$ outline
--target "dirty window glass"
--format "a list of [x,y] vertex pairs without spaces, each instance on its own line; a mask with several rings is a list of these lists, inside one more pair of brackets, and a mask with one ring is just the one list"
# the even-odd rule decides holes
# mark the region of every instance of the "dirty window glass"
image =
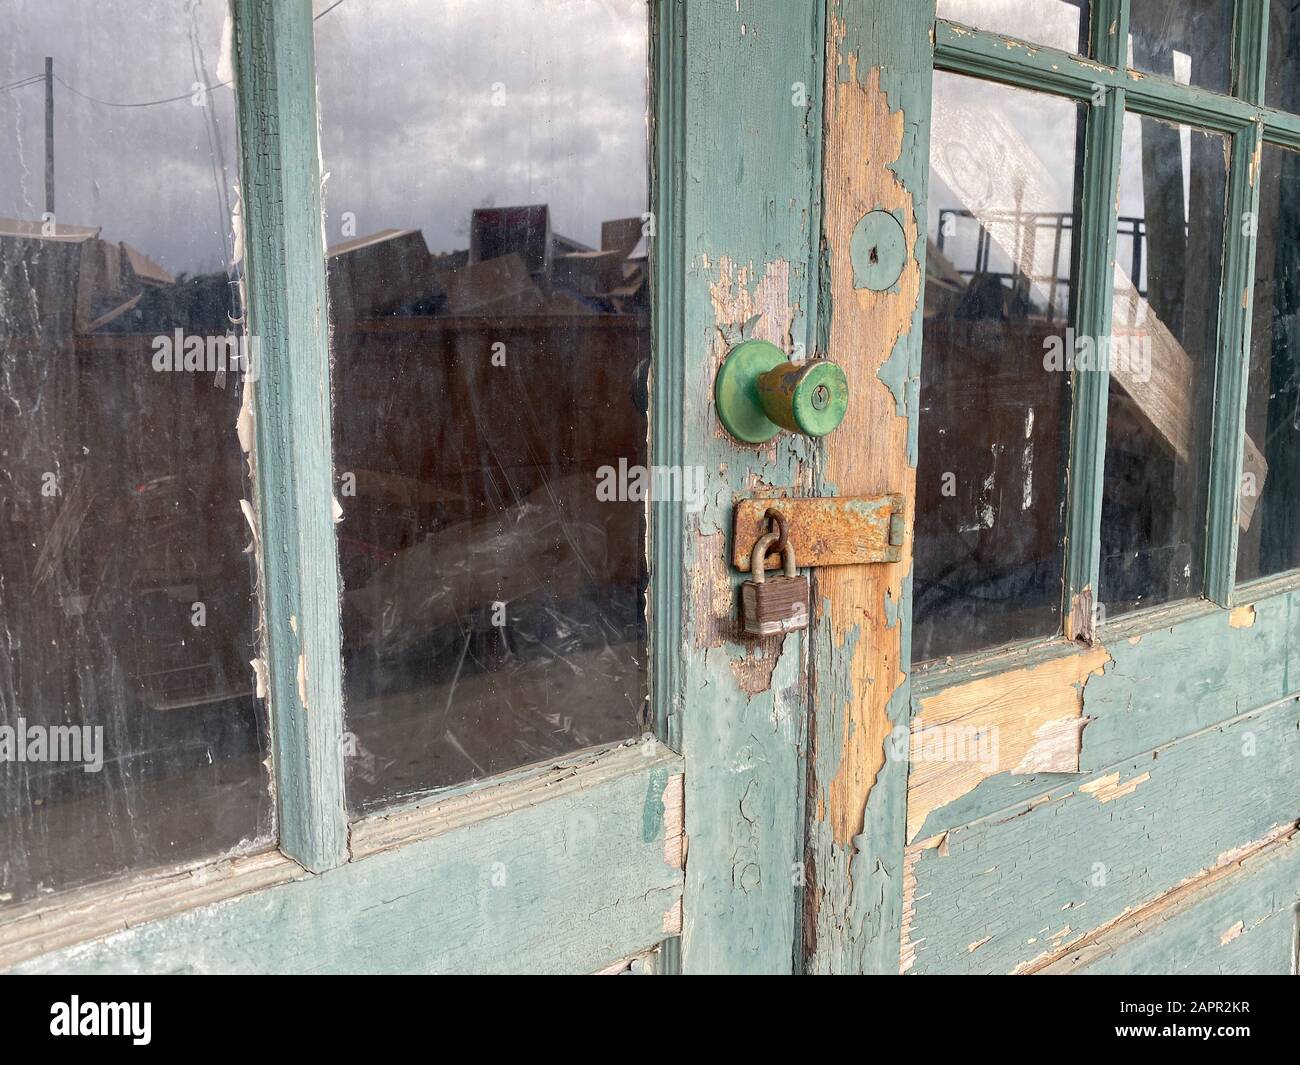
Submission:
[[1195,85],[1218,92],[1228,92],[1231,84],[1231,66],[1233,37],[1234,0],[1131,0],[1128,51],[1130,68],[1156,74],[1183,84]]
[[937,17],[981,29],[1080,54],[1089,54],[1089,0],[937,0]]
[[1219,135],[1130,114],[1124,119],[1119,196],[1119,237],[1114,279],[1112,336],[1104,346],[1111,375],[1102,507],[1100,608],[1112,615],[1200,594],[1203,586],[1209,420],[1211,415],[1224,235],[1228,143]]
[[190,861],[270,840],[273,829],[264,716],[249,661],[257,657],[254,564],[240,501],[251,498],[236,432],[243,377],[231,232],[238,161],[232,91],[221,63],[224,3],[157,4],[136,0],[10,0],[0,43],[0,432],[0,903],[17,904],[56,890],[146,867]]
[[1300,5],[1294,0],[1272,0],[1270,11],[1265,101],[1268,106],[1300,113]]
[[647,6],[640,0],[550,0],[539,2],[354,0],[338,7],[318,2],[316,28],[323,145],[334,388],[334,443],[339,502],[350,806],[355,810],[638,734],[645,726],[644,529],[649,341],[647,258]]
[[1260,159],[1260,213],[1258,229],[1246,421],[1246,443],[1239,514],[1238,579],[1245,581],[1300,567],[1300,154],[1266,143]]
[[928,660],[1058,631],[1060,627],[1065,449],[1069,407],[1068,329],[1073,291],[1072,240],[1077,224],[1082,107],[1073,102],[937,71],[934,90],[915,548],[913,659]]

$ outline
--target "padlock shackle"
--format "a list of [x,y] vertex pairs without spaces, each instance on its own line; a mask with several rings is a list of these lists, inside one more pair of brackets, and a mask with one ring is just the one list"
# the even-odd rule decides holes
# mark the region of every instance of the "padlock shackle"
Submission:
[[[757,584],[765,583],[766,558],[770,547],[781,539],[781,534],[777,532],[770,532],[757,539],[751,554],[751,572],[753,582]],[[789,578],[797,577],[797,569],[793,545],[787,540],[782,553],[784,568],[784,575]]]

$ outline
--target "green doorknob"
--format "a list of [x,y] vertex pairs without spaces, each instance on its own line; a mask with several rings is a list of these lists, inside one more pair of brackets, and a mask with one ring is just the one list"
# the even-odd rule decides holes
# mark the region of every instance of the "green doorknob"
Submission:
[[848,407],[848,384],[843,370],[832,362],[817,359],[795,365],[776,345],[760,340],[750,340],[742,343],[729,352],[715,379],[715,401],[720,420],[731,435],[746,443],[760,443],[771,439],[782,429],[803,435],[821,437],[833,431],[843,420]]

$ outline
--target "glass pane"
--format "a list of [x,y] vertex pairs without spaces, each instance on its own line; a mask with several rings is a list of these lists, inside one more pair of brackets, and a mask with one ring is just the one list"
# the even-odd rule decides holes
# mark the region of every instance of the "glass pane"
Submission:
[[347,794],[354,811],[637,734],[645,727],[644,484],[649,327],[646,253],[648,12],[643,0],[551,0],[501,5],[459,1],[356,0],[337,7],[321,2],[316,32],[327,190],[326,221],[335,378],[335,460],[343,518],[339,526],[349,753]]
[[1089,54],[1089,0],[937,0],[936,16],[979,29],[1004,34],[1066,51]]
[[1300,112],[1300,5],[1293,0],[1271,0],[1265,101],[1269,106],[1293,112]]
[[934,91],[915,549],[913,657],[917,662],[1059,631],[1062,595],[1064,472],[1069,376],[1064,356],[1072,297],[1072,236],[1076,224],[1084,108],[1074,102],[937,72]]
[[1239,514],[1238,579],[1244,581],[1300,567],[1300,154],[1265,144],[1260,159],[1260,212],[1258,230],[1241,507]]
[[233,96],[220,69],[225,4],[162,5],[141,0],[13,0],[0,46],[0,85],[0,122],[0,477],[0,902],[13,904],[59,889],[149,866],[185,862],[271,840],[264,706],[255,697],[252,660],[258,655],[254,566],[240,500],[252,498],[235,430],[243,383],[226,341],[239,341],[231,222],[238,162]]
[[1200,594],[1203,586],[1208,444],[1217,338],[1229,143],[1219,135],[1129,114],[1124,119],[1119,202],[1119,244],[1115,267],[1112,338],[1105,345],[1111,373],[1102,515],[1101,604],[1110,615]]
[[1234,0],[1131,0],[1130,29],[1128,44],[1129,66],[1134,69],[1163,76],[1183,84],[1194,85],[1225,93],[1230,89],[1233,34]]

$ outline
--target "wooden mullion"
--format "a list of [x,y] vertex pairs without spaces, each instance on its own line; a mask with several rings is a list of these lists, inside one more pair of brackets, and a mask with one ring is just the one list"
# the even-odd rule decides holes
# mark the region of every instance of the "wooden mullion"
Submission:
[[1195,86],[1184,85],[1157,75],[1127,70],[1048,47],[1010,42],[1005,36],[958,26],[939,20],[935,29],[935,62],[939,68],[1028,89],[1090,101],[1100,88],[1126,90],[1129,109],[1171,122],[1187,123],[1222,132],[1235,132],[1257,117],[1258,108],[1250,103]]
[[1238,538],[1238,516],[1243,463],[1256,234],[1259,205],[1258,167],[1263,135],[1261,123],[1252,123],[1234,139],[1229,177],[1222,289],[1210,464],[1206,558],[1207,596],[1220,606],[1232,606]]
[[934,26],[934,63],[941,69],[1036,90],[1083,99],[1091,98],[1096,83],[1108,85],[1115,83],[1117,71],[1100,68],[1098,63],[1075,54],[1043,46],[1026,44],[1022,46],[1010,45],[1004,35],[957,25],[941,19]]
[[1268,26],[1268,0],[1238,0],[1234,30],[1234,82],[1236,95],[1246,103],[1263,105],[1265,98]]
[[1121,69],[1127,65],[1127,45],[1129,18],[1129,0],[1093,0],[1091,33],[1093,58],[1108,66]]
[[1300,115],[1269,109],[1261,109],[1260,113],[1263,121],[1266,140],[1296,150],[1300,150]]
[[1151,75],[1137,76],[1125,75],[1127,109],[1171,123],[1191,125],[1222,133],[1234,134],[1256,118],[1258,109],[1241,101],[1205,90],[1186,86]]
[[[1110,372],[1104,365],[1084,371],[1074,371],[1069,468],[1064,600],[1065,634],[1069,639],[1091,642],[1095,639],[1093,606],[1098,594],[1103,476]],[[1091,107],[1086,130],[1080,243],[1075,270],[1076,283],[1075,328],[1078,335],[1098,339],[1111,335],[1114,262],[1116,242],[1116,209],[1125,106],[1125,89],[1109,89],[1102,101]]]
[[338,574],[333,512],[330,376],[311,9],[307,0],[236,0],[233,4],[238,117],[240,131],[247,329],[260,342],[261,370],[251,392],[256,441],[253,452],[265,670],[269,700],[281,850],[312,872],[342,864],[347,854]]

